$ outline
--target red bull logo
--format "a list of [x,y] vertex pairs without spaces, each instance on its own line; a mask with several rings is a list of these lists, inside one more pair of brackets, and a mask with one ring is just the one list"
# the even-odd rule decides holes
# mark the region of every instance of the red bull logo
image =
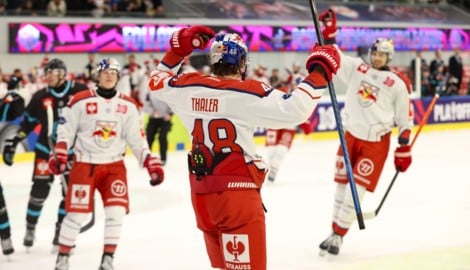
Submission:
[[96,127],[94,132],[92,134],[92,138],[93,136],[95,142],[100,146],[105,148],[109,146],[114,140],[117,136],[116,126],[116,122],[110,122],[102,121],[96,123]]
[[367,107],[371,105],[377,101],[377,93],[379,88],[370,84],[366,82],[362,81],[359,89],[357,93],[359,102],[362,106]]

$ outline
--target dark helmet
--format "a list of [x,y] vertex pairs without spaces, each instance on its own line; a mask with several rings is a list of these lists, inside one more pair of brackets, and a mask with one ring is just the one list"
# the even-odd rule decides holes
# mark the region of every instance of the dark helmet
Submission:
[[51,60],[46,64],[45,64],[44,68],[44,72],[47,73],[48,70],[52,70],[56,69],[63,70],[65,74],[67,71],[67,69],[65,63],[61,60],[56,58]]

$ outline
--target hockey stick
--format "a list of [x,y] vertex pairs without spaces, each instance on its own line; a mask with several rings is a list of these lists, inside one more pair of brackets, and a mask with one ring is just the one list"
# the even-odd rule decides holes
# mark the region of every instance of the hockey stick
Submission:
[[[338,103],[336,98],[333,81],[328,81],[328,87],[333,109],[336,123],[340,140],[342,150],[344,157],[348,179],[354,204],[356,214],[358,223],[360,230],[365,229],[364,219],[362,213],[357,193],[356,186],[353,176],[351,163],[344,134],[341,118],[338,107]],[[314,24],[319,45],[323,45],[324,43],[321,33],[320,25],[318,19],[316,7],[315,0],[310,0],[309,2]]]
[[[422,129],[427,122],[427,120],[429,117],[438,98],[439,98],[439,94],[436,93],[433,98],[420,123],[417,131],[410,145],[410,149],[411,149],[416,141],[416,140]],[[394,183],[397,178],[399,172],[397,169],[396,171],[393,178],[386,191],[379,205],[376,209],[376,210],[372,212],[368,212],[364,213],[364,218],[367,219],[371,219],[376,217],[381,209]]]

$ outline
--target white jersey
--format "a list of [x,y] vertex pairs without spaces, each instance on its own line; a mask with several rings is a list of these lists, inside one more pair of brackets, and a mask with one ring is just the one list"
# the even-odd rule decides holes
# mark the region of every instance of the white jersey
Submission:
[[58,142],[66,142],[68,147],[73,147],[76,161],[97,164],[104,164],[118,161],[123,159],[128,145],[142,166],[146,156],[150,153],[141,124],[141,117],[135,102],[128,96],[118,92],[112,99],[106,99],[98,95],[95,90],[91,90],[81,92],[73,96],[68,105],[63,111],[63,118],[59,120],[58,135]]
[[375,69],[363,62],[360,58],[347,56],[341,53],[341,66],[336,76],[346,84],[347,88],[345,104],[345,112],[343,118],[345,130],[349,132],[357,138],[367,141],[379,141],[384,134],[391,132],[394,125],[398,126],[400,135],[405,130],[411,130],[413,123],[413,118],[408,90],[404,81],[395,73],[391,71],[381,70]]
[[312,113],[326,87],[326,80],[317,73],[311,73],[290,95],[278,89],[274,89],[266,84],[255,80],[238,80],[205,75],[196,72],[174,76],[180,65],[175,66],[171,69],[164,65],[163,60],[152,73],[149,84],[151,98],[157,98],[169,104],[171,108],[180,118],[195,142],[203,143],[214,152],[222,152],[239,151],[244,153],[247,161],[260,158],[255,154],[256,146],[253,139],[253,135],[257,127],[272,128],[279,129],[303,123]]

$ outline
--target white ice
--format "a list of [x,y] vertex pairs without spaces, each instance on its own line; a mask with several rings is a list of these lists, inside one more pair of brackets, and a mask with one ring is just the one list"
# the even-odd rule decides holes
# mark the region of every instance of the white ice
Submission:
[[[318,245],[330,232],[330,228],[334,186],[332,179],[334,161],[338,140],[306,140],[301,136],[297,138],[283,165],[275,183],[266,183],[262,192],[266,206],[268,259],[268,270],[290,270],[329,269],[338,270],[361,269],[459,270],[470,269],[470,172],[470,129],[461,130],[422,132],[413,149],[413,163],[406,173],[399,174],[394,186],[378,217],[365,221],[366,229],[360,231],[355,223],[346,237],[339,256],[318,257]],[[170,152],[166,168],[166,180],[161,186],[155,187],[148,186],[146,171],[139,169],[133,157],[127,158],[131,200],[131,213],[126,217],[121,241],[115,256],[115,270],[137,269],[194,270],[211,269],[206,254],[201,233],[197,230],[190,201],[186,167],[186,156],[184,152]],[[53,269],[56,257],[50,251],[60,194],[58,180],[54,184],[38,225],[36,242],[28,254],[22,244],[25,227],[25,212],[29,193],[32,163],[19,163],[11,167],[1,166],[0,173],[12,225],[12,238],[16,251],[9,260],[0,253],[0,270]],[[70,259],[71,270],[97,269],[102,251],[103,211],[99,196],[97,200],[97,222],[90,231],[79,235],[76,249]],[[376,193],[366,195],[366,199],[361,206],[363,212],[374,211],[394,174],[393,159],[390,155]],[[266,150],[260,145],[260,154]]]

